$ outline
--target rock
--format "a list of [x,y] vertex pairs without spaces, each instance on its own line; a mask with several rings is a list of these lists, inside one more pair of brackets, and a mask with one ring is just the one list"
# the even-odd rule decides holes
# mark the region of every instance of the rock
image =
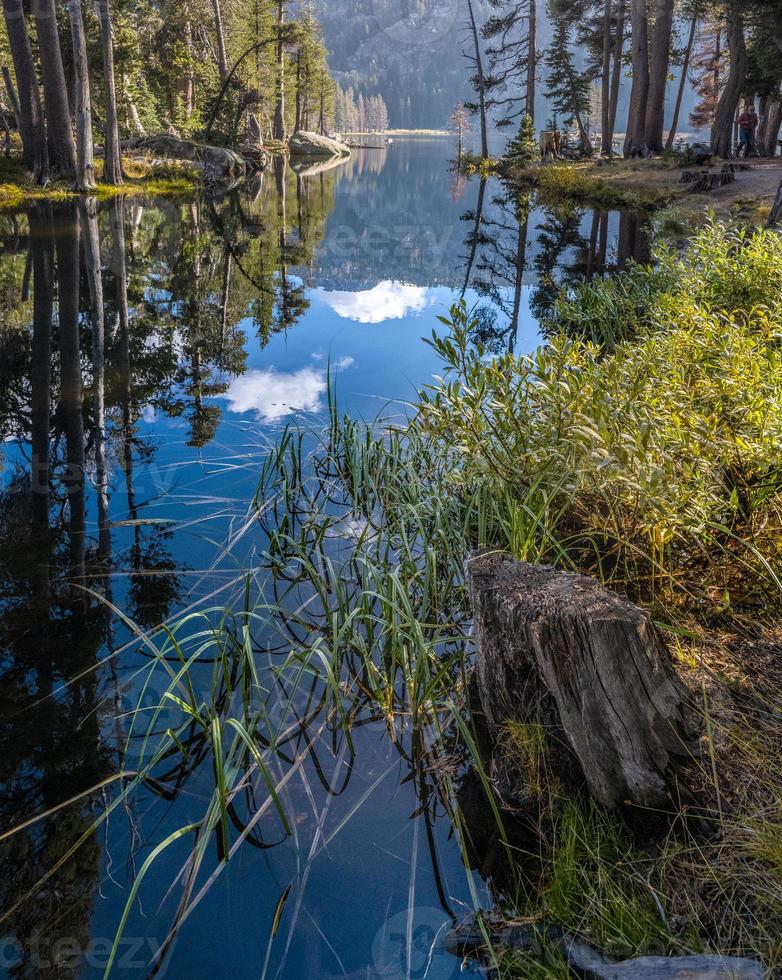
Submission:
[[[675,673],[670,658],[647,612],[609,591],[594,579],[544,566],[531,566],[495,550],[473,553],[466,567],[473,617],[479,697],[490,727],[495,734],[509,721],[541,725],[549,733],[547,750],[552,767],[567,776],[574,758],[593,797],[608,808],[620,808],[628,803],[653,810],[670,810],[672,798],[688,798],[677,778],[674,759],[689,758],[694,731],[687,707],[686,691]],[[526,774],[520,764],[517,780],[526,782]]]
[[232,181],[237,180],[244,176],[247,170],[245,160],[233,150],[223,147],[217,147],[186,140],[167,134],[159,134],[129,141],[124,145],[132,149],[142,149],[166,157],[193,162],[203,168],[205,177],[211,180]]
[[708,144],[701,142],[688,145],[686,157],[688,162],[698,165],[708,164],[712,160],[713,156],[711,148]]
[[540,950],[544,942],[548,947],[555,946],[561,951],[567,965],[576,977],[586,980],[763,980],[767,973],[761,963],[754,960],[713,955],[697,955],[673,957],[652,956],[633,958],[617,962],[599,953],[584,943],[565,933],[557,927],[541,923],[516,923],[504,920],[496,913],[482,913],[483,931],[476,915],[471,915],[455,925],[446,936],[444,944],[446,951],[458,957],[474,956],[480,959],[486,948],[484,929],[495,949],[535,952]]
[[349,147],[345,144],[313,132],[299,131],[289,139],[289,151],[292,157],[314,158],[347,157],[351,155]]

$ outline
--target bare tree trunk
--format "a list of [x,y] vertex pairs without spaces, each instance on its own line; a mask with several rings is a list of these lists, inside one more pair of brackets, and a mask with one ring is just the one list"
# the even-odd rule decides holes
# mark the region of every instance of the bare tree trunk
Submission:
[[40,55],[40,67],[43,84],[49,163],[54,175],[70,179],[75,175],[76,159],[76,150],[73,136],[65,75],[63,64],[54,0],[37,0],[31,5],[34,12]]
[[211,0],[212,4],[215,26],[218,60],[218,65],[220,76],[220,80],[224,81],[228,74],[229,69],[228,64],[225,39],[220,4],[220,0]]
[[33,329],[30,376],[31,388],[31,432],[33,509],[39,524],[47,526],[48,520],[50,485],[49,436],[51,412],[51,335],[53,316],[54,239],[51,201],[36,202],[30,213],[30,246],[33,262]]
[[529,0],[529,22],[528,41],[529,47],[527,69],[526,96],[526,112],[531,118],[534,124],[535,118],[536,80],[537,66],[537,0]]
[[762,148],[765,155],[772,157],[776,156],[778,145],[779,134],[782,127],[782,94],[776,93],[769,101],[768,119],[765,136],[765,142]]
[[770,97],[766,94],[760,96],[758,107],[758,114],[759,120],[755,136],[757,151],[763,153],[766,143],[766,137],[769,124],[769,109],[771,108]]
[[2,69],[3,78],[10,109],[14,116],[18,128],[21,115],[21,111],[18,96],[9,70],[7,66],[3,64]]
[[303,127],[302,118],[302,78],[303,74],[302,67],[302,55],[300,50],[297,56],[296,71],[296,102],[294,131],[297,132],[301,131]]
[[129,128],[134,135],[142,136],[146,136],[146,131],[141,121],[136,104],[128,92],[128,79],[123,74],[122,79],[122,83],[125,94],[124,100],[128,113],[128,120]]
[[744,31],[743,17],[734,0],[727,8],[727,40],[730,53],[730,71],[716,110],[711,143],[712,152],[717,156],[730,157],[732,153],[733,126],[738,104],[746,78],[748,59]]
[[97,4],[100,18],[103,64],[106,117],[104,160],[104,182],[116,186],[123,184],[123,177],[116,97],[112,22],[110,7],[110,0],[98,0]]
[[649,87],[646,106],[645,129],[645,144],[652,153],[661,153],[663,149],[663,141],[666,95],[667,88],[674,12],[674,0],[656,0],[656,14],[651,46]]
[[285,57],[283,32],[285,11],[284,0],[277,0],[277,44],[276,51],[277,73],[277,93],[275,109],[274,134],[276,140],[285,141],[287,136],[285,121]]
[[613,5],[612,0],[604,0],[603,37],[603,50],[601,80],[601,120],[602,138],[601,149],[604,156],[612,156],[611,111],[611,62],[612,40],[611,31],[613,19]]
[[687,44],[672,122],[666,143],[666,149],[673,149],[676,140],[679,120],[687,81],[699,16],[697,12],[692,17]]
[[469,286],[471,276],[477,254],[477,250],[480,239],[486,188],[486,178],[482,177],[480,181],[475,213],[475,217],[472,235],[470,238],[470,249],[461,296],[463,298]]
[[85,513],[86,498],[83,411],[83,387],[81,371],[79,324],[79,220],[75,205],[70,204],[58,212],[58,233],[56,237],[56,248],[58,272],[58,313],[60,344],[61,393],[60,410],[65,437],[68,467],[67,482],[69,525],[70,574],[80,585],[84,585],[86,540]]
[[76,84],[76,106],[77,160],[75,190],[83,192],[95,188],[90,89],[86,43],[80,0],[68,0],[69,17],[71,26]]
[[648,19],[644,0],[631,0],[632,58],[632,85],[624,150],[625,157],[637,157],[645,154],[645,122],[650,80],[649,72]]
[[478,89],[481,142],[481,154],[484,159],[489,157],[488,141],[485,77],[478,33],[474,12],[472,0],[466,0],[470,22],[474,48],[474,54],[473,58],[476,69],[476,76]]
[[[194,80],[192,70],[188,65],[187,72],[178,80],[177,87],[182,100],[182,106],[186,117],[190,118],[195,106]],[[185,46],[188,56],[192,56],[193,43],[192,38],[192,27],[191,23],[188,19],[184,25],[183,29]]]
[[611,85],[610,114],[610,132],[611,146],[613,152],[613,138],[616,131],[616,124],[623,69],[623,61],[626,17],[626,0],[618,0],[613,55],[613,73]]
[[23,145],[23,161],[34,182],[44,184],[48,181],[49,173],[45,126],[38,83],[34,65],[22,0],[3,0],[3,9],[11,54],[15,71],[18,94],[19,111],[17,122]]

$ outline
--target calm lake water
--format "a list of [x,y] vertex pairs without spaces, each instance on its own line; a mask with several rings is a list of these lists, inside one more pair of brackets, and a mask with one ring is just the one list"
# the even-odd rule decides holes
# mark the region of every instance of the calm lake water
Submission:
[[[345,165],[298,174],[282,165],[233,194],[207,201],[119,200],[97,207],[42,203],[24,212],[0,214],[0,567],[0,834],[77,796],[78,800],[0,843],[0,976],[101,977],[133,881],[158,843],[202,813],[214,779],[200,768],[197,746],[192,767],[135,793],[94,830],[93,825],[118,794],[109,777],[143,755],[135,707],[147,712],[144,731],[161,694],[146,682],[151,653],[137,635],[184,611],[242,603],[243,570],[256,565],[267,541],[252,509],[263,461],[287,425],[319,426],[327,410],[330,370],[340,410],[365,418],[402,413],[439,366],[422,340],[461,294],[478,309],[479,333],[493,349],[533,350],[556,287],[647,254],[638,218],[513,200],[500,183],[458,180],[449,170],[450,141],[429,138],[359,152]],[[357,725],[351,744],[314,726],[312,752],[305,726],[275,761],[274,780],[288,776],[280,795],[292,825],[285,831],[273,811],[264,816],[182,925],[158,974],[176,978],[457,977],[461,965],[441,948],[453,918],[490,901],[487,884],[463,864],[452,826],[419,756],[389,739],[384,721]],[[144,978],[170,932],[187,874],[188,841],[182,839],[159,854],[132,903],[113,975]],[[234,830],[245,826],[254,804],[250,790],[233,807]],[[198,889],[218,862],[211,844]],[[159,732],[168,726],[165,711],[152,721]]]

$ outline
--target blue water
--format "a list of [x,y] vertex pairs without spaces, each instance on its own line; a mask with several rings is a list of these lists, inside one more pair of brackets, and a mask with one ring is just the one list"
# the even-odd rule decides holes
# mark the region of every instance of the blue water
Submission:
[[[80,214],[82,249],[78,311],[66,311],[78,247],[74,205],[0,216],[0,461],[0,711],[3,750],[0,768],[0,833],[91,789],[117,771],[148,658],[128,622],[150,629],[184,611],[240,601],[243,569],[254,567],[266,542],[257,523],[248,519],[263,460],[287,425],[319,426],[326,415],[330,371],[340,410],[365,419],[403,415],[440,366],[423,341],[460,297],[477,311],[490,347],[533,351],[555,288],[622,261],[644,247],[620,217],[516,203],[498,182],[462,181],[449,172],[450,141],[426,138],[360,152],[341,167],[303,175],[279,169],[248,188],[209,202],[137,200],[103,206],[99,213],[105,329],[105,381],[97,383],[94,313],[84,266],[85,214]],[[257,824],[264,848],[245,843],[184,923],[158,974],[177,978],[458,977],[461,965],[441,948],[453,918],[490,901],[487,883],[464,867],[451,823],[414,757],[401,756],[381,722],[356,728],[352,756],[343,738],[326,738],[289,778],[281,795],[295,831],[287,837],[272,811]],[[93,833],[89,828],[115,796],[115,784],[88,794],[0,844],[0,976],[101,976],[134,878],[153,848],[177,828],[200,816],[213,785],[210,773],[196,769],[170,800],[145,789]],[[130,912],[113,975],[143,978],[171,929],[192,838],[181,838],[157,858]],[[105,391],[106,495],[101,497],[96,392]],[[270,945],[270,930],[285,890],[277,934]],[[118,235],[125,246],[125,278],[116,252]],[[127,292],[128,321],[121,320],[121,293]],[[85,838],[75,856],[64,859],[79,837]],[[216,866],[212,847],[203,877]],[[141,704],[156,702],[154,683]],[[280,758],[277,779],[292,767]],[[123,760],[131,769],[137,741]]]

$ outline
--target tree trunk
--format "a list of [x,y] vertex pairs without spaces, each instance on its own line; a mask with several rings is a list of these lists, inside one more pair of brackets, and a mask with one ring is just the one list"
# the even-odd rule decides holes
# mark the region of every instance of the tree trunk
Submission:
[[611,109],[611,62],[612,40],[611,32],[613,19],[613,5],[612,0],[604,0],[603,37],[603,50],[601,80],[601,122],[602,136],[601,149],[604,156],[612,156]]
[[37,0],[31,5],[34,12],[40,55],[40,67],[43,84],[49,163],[54,175],[65,178],[74,178],[76,162],[76,150],[73,135],[65,74],[62,58],[54,0]]
[[55,212],[58,230],[55,240],[58,272],[58,314],[60,345],[61,395],[59,408],[66,442],[69,531],[70,574],[82,587],[85,579],[86,519],[85,467],[83,412],[83,387],[81,371],[79,324],[79,221],[75,205],[70,204]]
[[50,484],[49,435],[51,416],[51,339],[54,291],[54,238],[51,201],[35,202],[30,214],[30,247],[33,264],[33,329],[30,376],[31,390],[30,400],[32,469],[32,506],[38,524],[48,526]]
[[626,0],[618,0],[613,56],[613,72],[611,86],[610,111],[610,133],[611,147],[613,153],[613,138],[616,131],[616,124],[623,69],[623,60],[626,16]]
[[23,161],[34,183],[45,184],[48,180],[49,172],[45,125],[41,104],[39,87],[34,65],[22,0],[3,0],[3,9],[12,59],[16,77],[19,107],[17,122],[23,146]]
[[124,91],[124,102],[127,108],[127,116],[128,128],[134,136],[146,136],[146,131],[141,121],[136,104],[128,92],[128,81],[127,76],[122,75],[122,84]]
[[479,189],[477,198],[473,230],[470,240],[470,249],[461,296],[463,298],[469,286],[472,273],[477,253],[478,246],[480,239],[487,181],[485,177],[481,177],[479,185]]
[[484,159],[489,157],[486,102],[486,88],[480,44],[472,0],[467,0],[467,4],[474,47],[474,59],[478,91],[481,144],[481,154]]
[[297,56],[296,71],[296,91],[295,114],[295,120],[294,131],[299,132],[304,128],[302,122],[302,78],[303,74],[302,67],[302,56],[300,50]]
[[82,192],[95,188],[90,89],[86,43],[80,0],[67,0],[71,27],[76,84],[76,137],[77,159],[75,189]]
[[774,157],[777,153],[780,128],[782,128],[782,95],[778,93],[770,100],[768,116],[768,122],[766,130],[765,144],[763,150],[767,156]]
[[474,620],[478,690],[487,721],[495,733],[509,722],[543,725],[551,762],[587,785],[594,799],[611,808],[637,807],[669,810],[680,791],[675,780],[675,759],[688,756],[687,744],[693,734],[688,718],[686,692],[675,673],[666,650],[648,614],[587,577],[518,562],[505,554],[486,551],[469,557],[467,575]]
[[106,113],[106,119],[104,161],[104,182],[116,186],[123,184],[123,179],[116,96],[112,21],[110,7],[110,0],[98,0],[98,8],[100,17]]
[[[189,118],[195,107],[195,89],[192,68],[188,65],[186,73],[179,78],[177,83],[177,87],[182,103],[182,107],[186,118]],[[184,25],[183,30],[185,47],[189,59],[193,56],[192,24],[188,19]]]
[[682,70],[672,122],[666,143],[666,149],[671,150],[675,144],[682,104],[688,76],[699,16],[697,12],[692,17]]
[[537,0],[529,0],[529,21],[528,42],[529,46],[527,68],[526,93],[525,99],[526,105],[526,112],[535,124],[535,116],[536,82],[537,62]]
[[228,74],[229,69],[228,64],[225,39],[220,4],[220,0],[211,0],[212,4],[215,27],[218,61],[218,65],[220,76],[220,80],[224,81]]
[[275,139],[284,142],[287,136],[285,121],[285,57],[283,32],[285,11],[284,6],[284,0],[278,0],[277,7],[277,42],[276,51],[277,73],[277,92],[275,110],[274,133]]
[[650,80],[649,72],[648,23],[645,0],[631,0],[632,60],[632,84],[624,150],[624,156],[632,158],[645,155],[645,122]]
[[19,126],[19,122],[21,115],[19,101],[13,81],[9,70],[7,66],[3,64],[2,69],[3,79],[10,110],[13,114],[17,127]]
[[767,132],[769,124],[769,110],[771,106],[770,97],[766,94],[760,96],[758,107],[758,125],[755,136],[757,152],[762,154],[766,144]]
[[732,156],[733,127],[737,109],[746,78],[748,59],[744,31],[743,17],[734,0],[727,8],[727,41],[730,52],[730,71],[716,110],[711,143],[712,152],[717,156],[728,157]]
[[649,87],[646,106],[645,129],[644,141],[650,152],[662,154],[665,111],[674,11],[674,0],[657,0],[655,21],[651,46]]

